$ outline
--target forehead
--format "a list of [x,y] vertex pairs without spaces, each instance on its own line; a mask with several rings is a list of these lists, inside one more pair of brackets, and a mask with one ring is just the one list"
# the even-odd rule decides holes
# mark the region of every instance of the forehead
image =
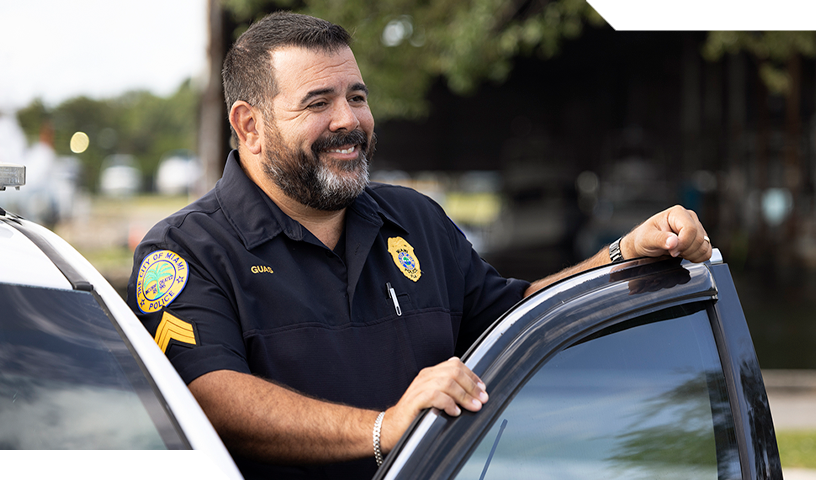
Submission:
[[278,95],[286,96],[302,96],[311,91],[331,89],[344,92],[352,85],[364,83],[351,48],[345,47],[333,52],[326,52],[307,49],[300,47],[284,47],[270,52]]

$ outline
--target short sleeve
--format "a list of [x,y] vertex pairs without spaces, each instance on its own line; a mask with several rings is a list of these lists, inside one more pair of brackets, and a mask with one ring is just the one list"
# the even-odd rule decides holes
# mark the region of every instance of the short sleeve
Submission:
[[[214,280],[181,243],[168,240],[166,230],[162,242],[143,241],[137,248],[134,257],[134,267],[128,285],[127,303],[163,350],[182,378],[188,384],[200,376],[215,370],[230,370],[250,374],[240,324],[227,292]],[[161,261],[178,256],[175,266],[183,265],[185,271],[184,286],[178,291],[173,293],[167,285],[177,279],[172,272],[173,262],[169,260]]]

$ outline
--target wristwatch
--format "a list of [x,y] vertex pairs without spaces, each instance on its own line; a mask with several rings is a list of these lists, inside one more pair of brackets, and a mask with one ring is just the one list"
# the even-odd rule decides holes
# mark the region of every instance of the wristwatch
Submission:
[[622,236],[609,245],[609,251],[610,259],[612,263],[618,263],[623,261],[624,259],[621,253],[620,247],[620,243],[622,239]]

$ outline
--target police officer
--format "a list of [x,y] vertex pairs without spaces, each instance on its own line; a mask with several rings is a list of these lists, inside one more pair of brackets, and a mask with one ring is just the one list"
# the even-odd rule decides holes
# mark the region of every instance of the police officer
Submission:
[[388,185],[368,185],[368,166],[375,147],[374,121],[368,105],[368,92],[349,45],[349,35],[342,27],[308,16],[277,12],[255,23],[235,43],[224,62],[224,82],[230,123],[239,148],[229,155],[222,179],[202,198],[154,226],[136,250],[127,300],[178,370],[248,478],[369,478],[420,411],[433,406],[455,417],[463,409],[476,412],[489,399],[483,382],[457,359],[493,320],[523,297],[562,277],[618,259],[669,254],[700,262],[710,258],[711,247],[695,214],[678,206],[655,215],[614,244],[579,265],[533,283],[503,278],[479,257],[437,204],[412,190]]

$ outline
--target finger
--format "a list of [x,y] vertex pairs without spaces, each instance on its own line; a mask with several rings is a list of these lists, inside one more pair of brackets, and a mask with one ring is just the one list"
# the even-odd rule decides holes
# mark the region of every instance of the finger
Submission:
[[710,240],[704,230],[703,230],[690,248],[683,252],[683,257],[692,262],[700,262],[707,261],[711,257],[713,250]]
[[474,373],[457,358],[453,358],[447,362],[451,368],[448,373],[449,377],[444,379],[444,383],[440,384],[440,390],[451,397],[461,407],[471,411],[478,411],[488,399],[484,384]]
[[695,262],[700,262],[708,260],[711,255],[712,249],[705,230],[697,215],[694,211],[677,206],[670,209],[667,219],[670,229],[677,234],[678,243],[668,250],[673,257],[681,256],[686,259]]
[[663,248],[671,255],[675,257],[679,256],[681,252],[680,248],[681,242],[679,236],[673,232],[669,232],[664,234]]
[[679,234],[680,240],[679,253],[686,259],[695,262],[700,262],[708,260],[711,256],[712,248],[710,240],[706,231],[695,212],[691,210],[685,210],[688,220]]
[[670,231],[677,235],[677,242],[670,251],[673,256],[679,256],[682,252],[691,248],[702,227],[695,213],[680,206],[676,206],[669,210],[669,214],[667,217]]
[[636,231],[633,239],[635,244],[636,256],[655,257],[667,254],[678,255],[679,251],[678,247],[680,242],[677,234],[665,227],[661,228],[651,223],[645,223]]
[[468,382],[463,378],[461,383],[469,392],[476,391],[480,391],[486,394],[486,387],[479,377],[474,373],[457,357],[451,357],[448,361],[456,367],[459,375],[464,374],[465,376],[471,382]]

